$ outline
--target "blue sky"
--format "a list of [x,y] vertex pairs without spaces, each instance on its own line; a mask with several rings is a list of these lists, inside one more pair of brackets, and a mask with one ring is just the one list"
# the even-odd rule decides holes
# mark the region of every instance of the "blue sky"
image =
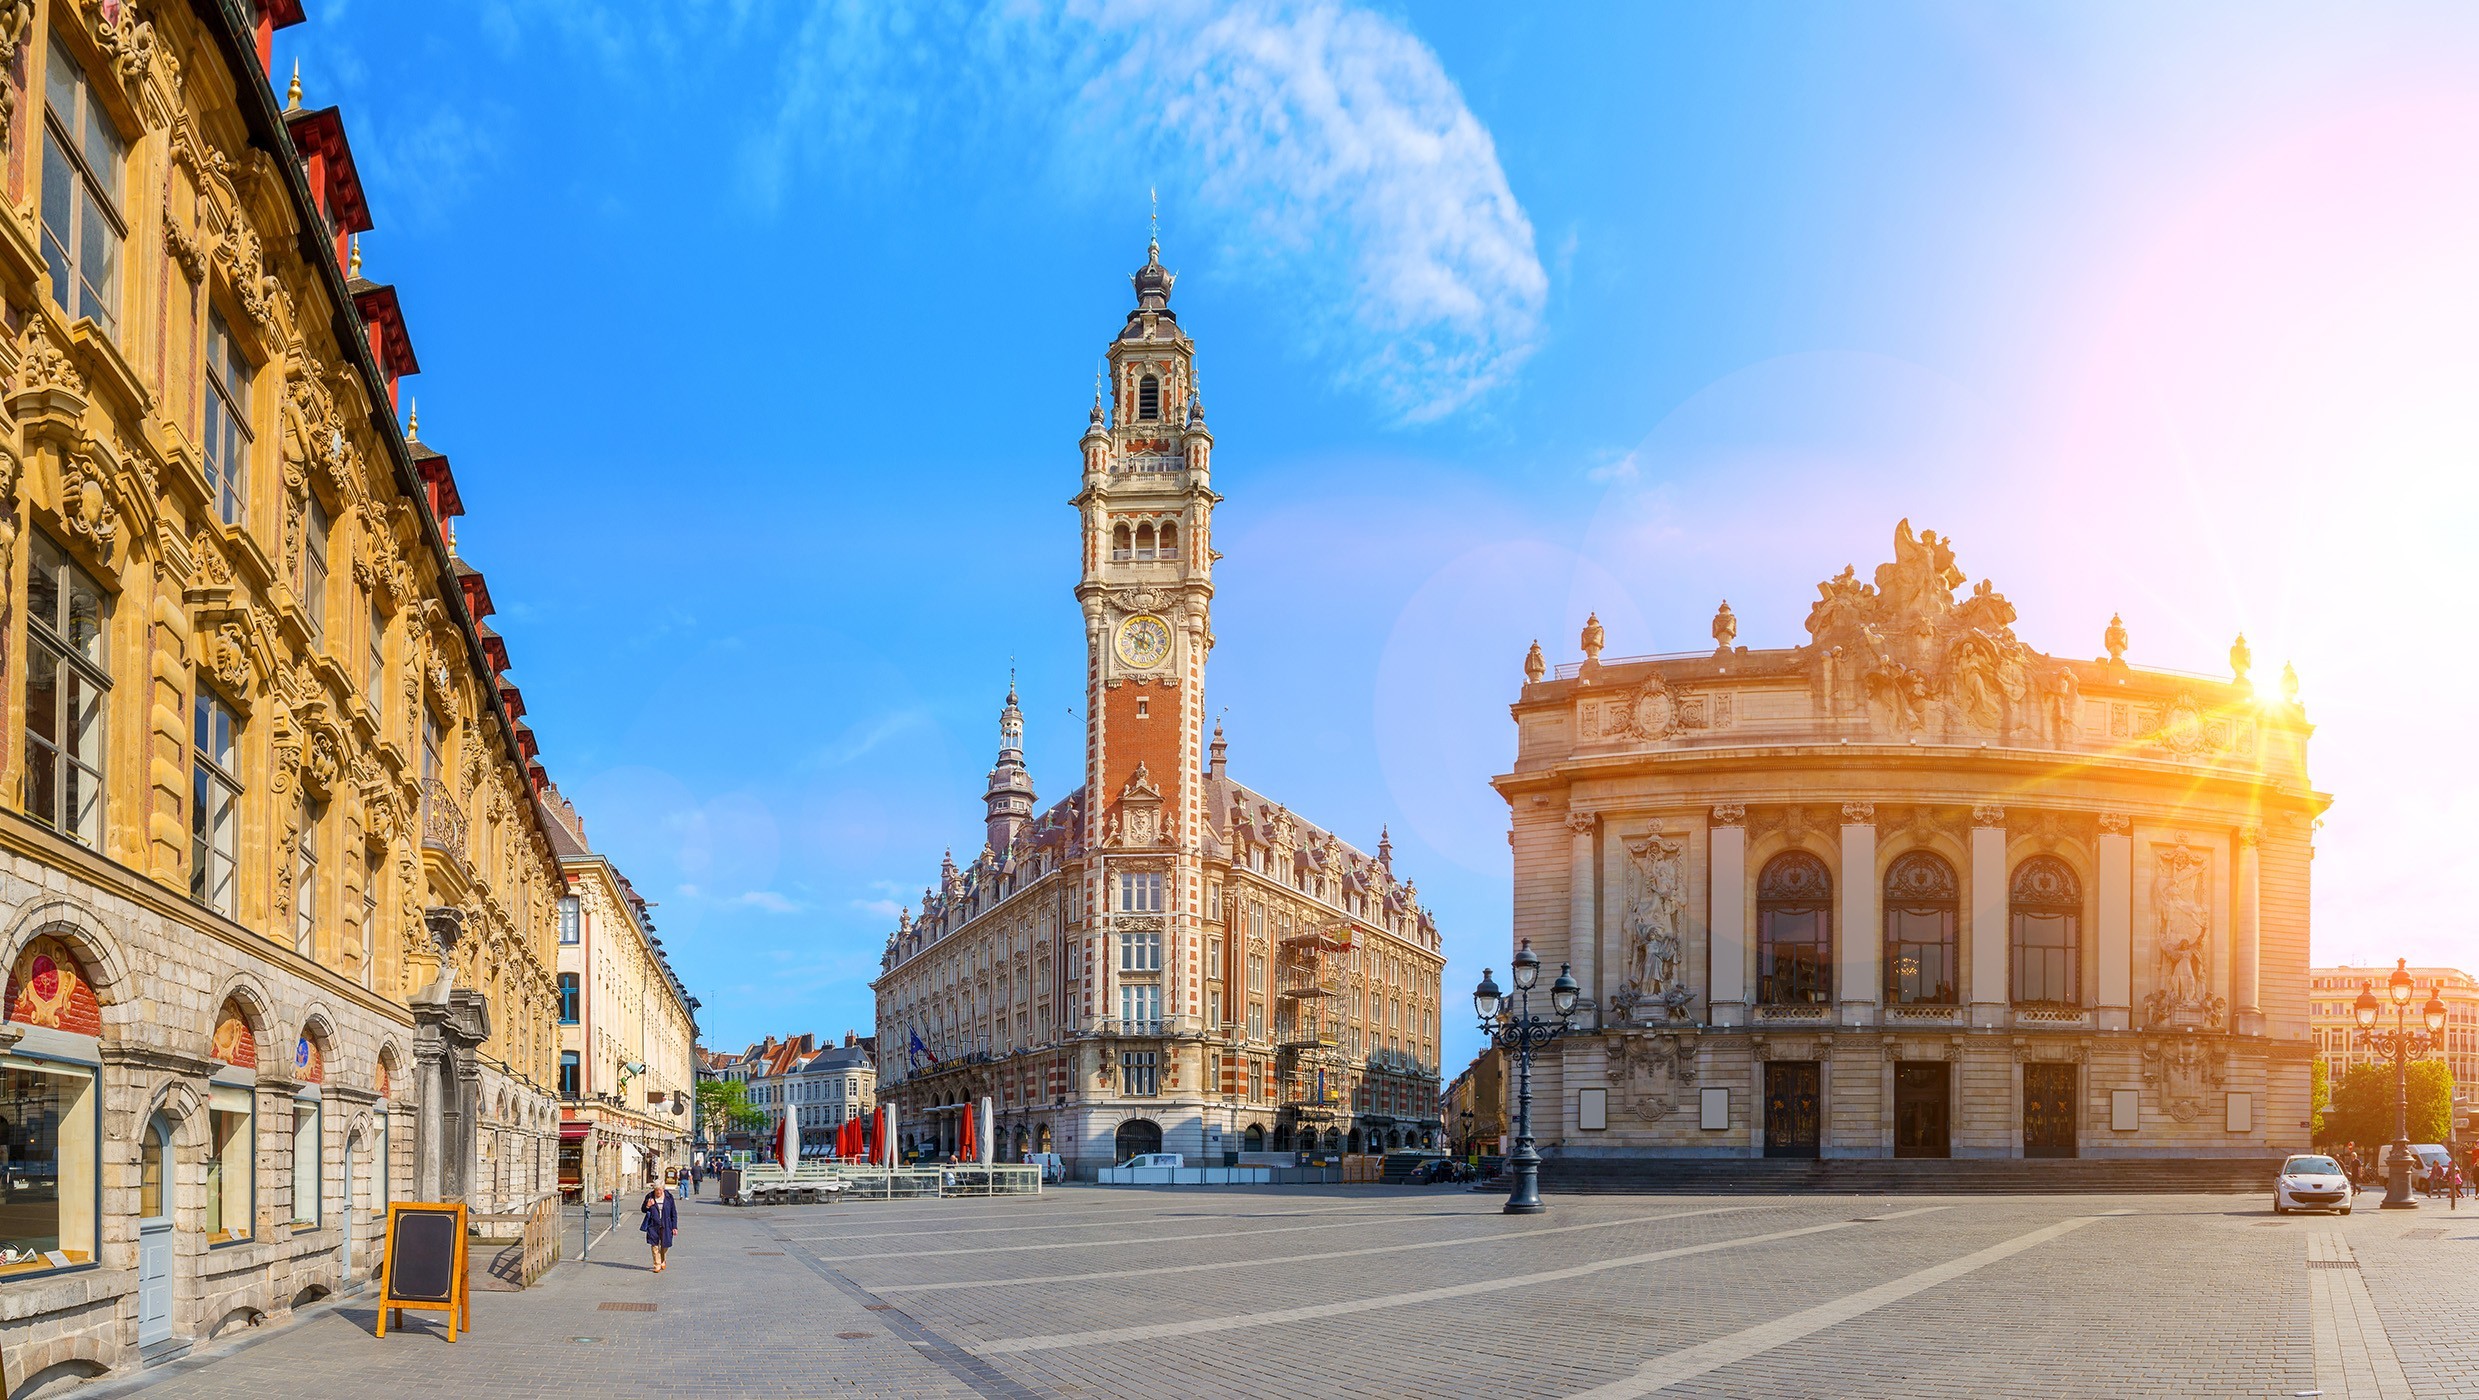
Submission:
[[1505,812],[1485,783],[1507,760],[1521,653],[1535,635],[1561,660],[1595,608],[1620,654],[1692,647],[1726,595],[1750,645],[1794,644],[1816,580],[1883,559],[1897,517],[1955,534],[1964,567],[2010,594],[2033,646],[2089,656],[2111,611],[2125,613],[2138,663],[2213,672],[2242,626],[2266,667],[2297,660],[2333,811],[2318,842],[2317,956],[2479,961],[2479,934],[2424,887],[2471,871],[2469,538],[2479,519],[2479,95],[2479,15],[2456,7],[1136,4],[314,4],[310,23],[277,36],[312,105],[342,104],[376,217],[365,272],[398,285],[419,356],[422,433],[457,463],[462,553],[486,571],[549,769],[644,893],[720,1047],[783,1031],[865,1029],[882,937],[951,844],[969,856],[1009,664],[1021,670],[1031,767],[1046,800],[1078,780],[1072,490],[1091,375],[1142,257],[1150,188],[1218,436],[1220,586],[1210,704],[1227,712],[1235,775],[1366,845],[1384,825],[1448,934],[1450,1007],[1508,944]]

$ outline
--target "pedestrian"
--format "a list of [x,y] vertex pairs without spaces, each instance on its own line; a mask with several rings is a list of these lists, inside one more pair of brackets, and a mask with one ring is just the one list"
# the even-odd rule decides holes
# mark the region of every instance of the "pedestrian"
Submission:
[[678,1222],[676,1197],[668,1182],[658,1180],[648,1190],[642,1204],[642,1229],[651,1249],[653,1272],[662,1272],[667,1266],[667,1254],[676,1237]]
[[693,1154],[689,1166],[689,1173],[692,1189],[691,1195],[693,1199],[699,1195],[701,1187],[701,1173],[699,1163]]

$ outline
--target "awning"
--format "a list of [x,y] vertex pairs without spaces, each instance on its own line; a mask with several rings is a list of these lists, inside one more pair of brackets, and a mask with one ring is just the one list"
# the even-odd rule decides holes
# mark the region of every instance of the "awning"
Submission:
[[594,1125],[590,1121],[582,1120],[560,1122],[560,1138],[563,1144],[581,1142],[590,1134]]

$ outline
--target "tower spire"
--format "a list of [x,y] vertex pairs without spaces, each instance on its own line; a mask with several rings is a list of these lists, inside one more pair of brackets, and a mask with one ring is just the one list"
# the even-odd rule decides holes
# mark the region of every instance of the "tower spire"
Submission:
[[1011,663],[1008,688],[1000,717],[999,749],[985,796],[987,840],[992,854],[1003,860],[1016,836],[1032,817],[1035,793],[1023,759],[1023,717],[1019,702],[1014,667]]

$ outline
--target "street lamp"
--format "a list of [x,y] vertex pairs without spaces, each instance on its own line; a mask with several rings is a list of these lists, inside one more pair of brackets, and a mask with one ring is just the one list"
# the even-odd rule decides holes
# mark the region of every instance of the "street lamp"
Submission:
[[2396,1131],[2390,1155],[2386,1196],[2380,1207],[2386,1209],[2416,1209],[2417,1203],[2410,1192],[2411,1150],[2407,1128],[2407,1064],[2411,1058],[2422,1058],[2441,1046],[2447,1013],[2438,988],[2433,988],[2421,1011],[2425,1030],[2410,1029],[2407,1019],[2416,984],[2406,969],[2406,959],[2399,959],[2386,987],[2397,1025],[2391,1030],[2376,1029],[2383,1004],[2366,982],[2353,1007],[2362,1042],[2379,1055],[2391,1055],[2396,1067]]
[[1575,1008],[1580,989],[1564,964],[1549,993],[1555,1019],[1534,1017],[1529,1011],[1529,994],[1537,981],[1541,963],[1525,939],[1510,964],[1517,995],[1509,1002],[1487,968],[1472,997],[1482,1031],[1496,1047],[1515,1052],[1519,1085],[1515,1150],[1508,1159],[1515,1183],[1503,1211],[1507,1213],[1537,1214],[1545,1210],[1538,1184],[1540,1158],[1535,1149],[1529,1122],[1529,1068],[1534,1047],[1555,1040],[1569,1029],[1565,1020]]

